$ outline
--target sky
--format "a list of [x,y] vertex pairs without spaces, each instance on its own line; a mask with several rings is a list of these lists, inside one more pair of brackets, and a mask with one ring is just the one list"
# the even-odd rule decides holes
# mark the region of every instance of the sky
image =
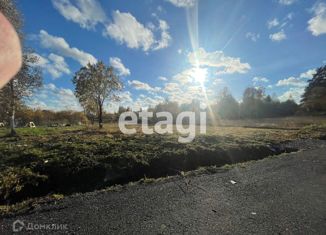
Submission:
[[291,98],[298,102],[308,80],[313,76],[315,69],[326,64],[326,1],[312,0],[270,0],[266,1],[256,0],[247,1],[243,0],[113,0],[20,0],[17,4],[24,17],[24,31],[26,35],[26,46],[33,48],[35,55],[39,57],[38,65],[43,70],[44,86],[28,99],[27,104],[33,108],[56,110],[82,110],[74,94],[74,87],[71,81],[77,71],[88,63],[95,63],[100,60],[114,67],[124,85],[119,103],[108,100],[105,104],[105,111],[115,112],[119,105],[130,107],[134,110],[151,107],[168,99],[180,103],[189,103],[194,99],[201,100],[203,107],[216,101],[217,94],[227,86],[235,98],[240,101],[245,88],[250,86],[264,87],[267,94],[282,101]]

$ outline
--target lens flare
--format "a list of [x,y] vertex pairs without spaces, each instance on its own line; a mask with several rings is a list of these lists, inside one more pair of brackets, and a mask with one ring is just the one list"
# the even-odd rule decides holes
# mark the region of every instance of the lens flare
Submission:
[[203,92],[204,100],[206,104],[209,115],[211,118],[212,122],[216,125],[216,121],[217,119],[213,111],[209,101],[204,82],[207,77],[207,69],[204,69],[200,67],[200,62],[197,54],[199,46],[198,21],[198,1],[195,1],[195,5],[191,8],[187,8],[186,10],[187,24],[188,32],[191,44],[195,59],[195,70],[194,75],[195,79],[201,83],[201,87]]
[[207,69],[202,68],[198,67],[197,67],[195,69],[194,67],[193,73],[193,77],[196,79],[194,80],[198,82],[202,85],[205,81],[207,74]]

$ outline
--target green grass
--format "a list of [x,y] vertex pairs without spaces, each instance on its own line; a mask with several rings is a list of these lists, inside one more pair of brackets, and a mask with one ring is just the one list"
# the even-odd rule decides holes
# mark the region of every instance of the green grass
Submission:
[[[70,127],[50,128],[46,127],[30,128],[25,127],[23,128],[16,128],[16,133],[17,131],[18,136],[41,136],[48,135],[61,134],[65,132],[68,132],[76,130],[83,130],[84,128],[85,127],[75,126],[74,127]],[[8,136],[10,132],[10,130],[6,128],[0,128],[0,138]]]

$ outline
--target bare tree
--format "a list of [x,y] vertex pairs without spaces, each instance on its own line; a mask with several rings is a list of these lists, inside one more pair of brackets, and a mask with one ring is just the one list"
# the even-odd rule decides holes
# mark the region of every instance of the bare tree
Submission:
[[73,79],[73,83],[75,86],[75,94],[86,113],[92,111],[96,110],[97,116],[98,118],[99,128],[103,128],[103,106],[105,101],[109,99],[116,100],[118,99],[117,92],[122,89],[122,84],[118,77],[115,73],[113,67],[107,66],[101,61],[100,61],[95,64],[90,64],[90,63],[86,66],[81,68],[75,75]]

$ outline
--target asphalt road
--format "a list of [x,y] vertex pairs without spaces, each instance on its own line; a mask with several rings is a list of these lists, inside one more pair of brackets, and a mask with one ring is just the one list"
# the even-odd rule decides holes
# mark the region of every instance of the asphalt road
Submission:
[[[67,197],[55,204],[44,205],[29,214],[5,219],[0,222],[0,234],[12,233],[12,223],[19,218],[25,225],[32,222],[35,230],[26,231],[24,228],[23,233],[41,233],[98,234],[326,234],[326,146],[321,145],[318,149],[308,150],[282,155],[282,157],[265,159],[261,161],[248,163],[246,167],[240,167],[210,175],[203,175],[184,178],[180,176],[172,180],[146,185],[131,186],[116,192],[95,192]],[[50,230],[48,225],[55,224]],[[53,230],[53,228],[64,228],[59,230]]]

